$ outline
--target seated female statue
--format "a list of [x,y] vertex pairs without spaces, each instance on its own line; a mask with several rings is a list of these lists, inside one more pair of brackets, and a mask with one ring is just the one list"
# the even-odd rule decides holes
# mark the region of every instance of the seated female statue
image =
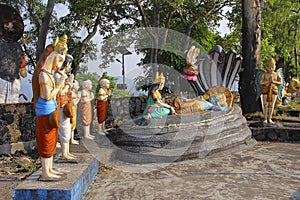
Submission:
[[162,99],[161,95],[159,91],[163,89],[165,81],[165,78],[161,72],[160,76],[157,72],[156,77],[154,83],[150,88],[148,94],[148,98],[146,107],[143,113],[143,117],[146,119],[156,118],[172,114],[176,114],[176,113],[173,107],[163,102]]

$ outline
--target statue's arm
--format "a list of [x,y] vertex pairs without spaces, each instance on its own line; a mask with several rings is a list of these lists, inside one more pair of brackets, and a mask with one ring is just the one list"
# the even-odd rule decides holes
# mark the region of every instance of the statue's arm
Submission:
[[277,73],[277,79],[272,82],[277,85],[281,85],[283,82],[282,81],[282,77],[280,73]]
[[45,73],[46,72],[42,72],[39,74],[39,78],[40,96],[42,98],[48,100],[56,99],[56,95],[57,95],[61,88],[60,84],[56,84],[53,82],[51,82],[50,76]]
[[153,99],[156,103],[158,105],[161,107],[169,108],[172,109],[173,107],[161,101],[160,98],[157,97],[155,93],[152,93],[151,95]]
[[265,74],[266,73],[263,73],[260,78],[260,85],[266,85],[270,83],[269,80],[266,79]]

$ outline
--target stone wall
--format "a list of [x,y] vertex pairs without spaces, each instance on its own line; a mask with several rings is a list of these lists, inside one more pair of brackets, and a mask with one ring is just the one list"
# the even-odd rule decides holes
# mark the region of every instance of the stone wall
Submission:
[[[21,142],[25,142],[35,140],[35,117],[34,108],[32,103],[13,103],[11,104],[0,104],[0,145]],[[111,100],[111,107],[107,121],[108,125],[109,123],[117,125],[130,118],[134,118],[142,113],[146,105],[146,97],[130,97],[126,98],[117,98]],[[92,103],[94,108],[95,103],[94,100]],[[94,117],[95,121],[97,119]],[[78,114],[79,116],[79,109]]]
[[14,103],[12,104],[0,104],[0,145],[10,143],[14,143],[22,141],[30,141],[35,139],[35,116],[33,107],[33,103]]

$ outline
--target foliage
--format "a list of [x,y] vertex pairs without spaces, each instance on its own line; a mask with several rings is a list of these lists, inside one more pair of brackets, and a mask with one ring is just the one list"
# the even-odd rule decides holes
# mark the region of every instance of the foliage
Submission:
[[[125,30],[143,27],[151,36],[152,46],[163,46],[168,44],[167,41],[171,42],[173,46],[176,41],[179,45],[175,47],[181,52],[169,52],[162,49],[158,50],[156,48],[142,49],[139,48],[142,41],[137,41],[135,37],[129,38],[125,42],[119,38],[114,38],[112,35],[105,38],[109,39],[109,43],[105,39],[102,51],[103,65],[108,64],[117,52],[113,47],[121,45],[133,47],[137,52],[145,55],[141,62],[143,65],[145,76],[136,78],[139,86],[143,83],[150,83],[153,77],[153,65],[144,65],[148,63],[152,63],[170,66],[181,73],[186,65],[184,58],[184,52],[192,45],[188,40],[189,36],[192,38],[205,49],[210,50],[217,42],[220,38],[215,30],[221,18],[220,14],[225,6],[234,6],[237,4],[232,4],[233,0],[218,0],[208,1],[204,0],[196,1],[172,1],[168,0],[158,1],[142,1],[136,0],[134,1],[115,1],[115,5],[119,5],[112,8],[117,16],[126,18],[128,20],[122,20],[116,30],[116,33],[124,33]],[[187,36],[178,42],[178,38],[172,40],[169,31],[159,32],[152,27],[159,27],[174,30]],[[241,41],[237,39],[236,41],[230,40],[234,42]],[[228,41],[227,45],[232,46]]]
[[112,98],[115,98],[128,97],[134,96],[134,93],[129,92],[125,90],[115,89],[112,91]]
[[116,98],[125,97],[133,96],[133,93],[129,93],[128,91],[122,90],[116,88],[117,86],[116,82],[114,82],[118,79],[117,78],[110,76],[108,76],[107,72],[104,72],[100,78],[99,78],[97,82],[96,93],[95,93],[97,97],[98,93],[98,92],[100,88],[100,80],[106,78],[104,79],[108,79],[110,82],[110,89],[112,92],[112,98]]
[[299,75],[299,70],[298,57],[300,41],[300,28],[299,24],[300,12],[300,6],[299,1],[291,0],[282,1],[278,0],[273,0],[266,3],[262,14],[263,18],[262,23],[262,34],[263,38],[262,47],[262,56],[263,62],[271,56],[276,58],[277,62],[277,66],[284,69],[284,73],[286,78],[294,77]]

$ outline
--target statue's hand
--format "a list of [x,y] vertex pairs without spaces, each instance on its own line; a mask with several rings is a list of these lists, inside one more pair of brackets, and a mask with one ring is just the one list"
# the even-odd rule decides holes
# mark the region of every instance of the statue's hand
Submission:
[[67,78],[66,83],[67,84],[70,86],[71,89],[73,87],[74,77],[74,75],[72,74]]
[[56,83],[60,85],[64,85],[65,81],[65,77],[64,76],[60,76],[60,77],[56,79]]
[[72,74],[68,77],[67,81],[73,83],[74,79],[74,74]]

